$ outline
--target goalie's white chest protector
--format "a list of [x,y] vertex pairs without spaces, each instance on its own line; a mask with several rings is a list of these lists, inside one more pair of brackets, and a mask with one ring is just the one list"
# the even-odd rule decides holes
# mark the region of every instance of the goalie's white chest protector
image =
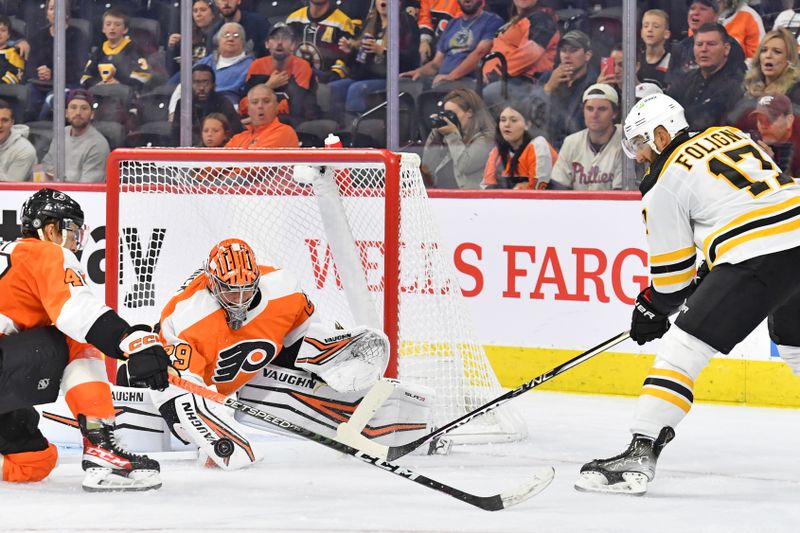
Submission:
[[692,136],[679,137],[672,143],[681,142],[669,152],[662,153],[651,168],[643,183],[651,186],[644,191],[642,212],[646,226],[653,283],[658,292],[671,293],[686,287],[695,275],[696,249],[700,249],[711,268],[720,263],[737,263],[755,257],[800,246],[800,187],[747,135],[735,127],[713,127]]
[[286,271],[261,265],[261,277],[259,281],[259,292],[241,328],[234,331],[228,327],[225,313],[207,287],[203,276],[198,276],[170,300],[162,313],[161,324],[161,338],[170,348],[172,358],[178,370],[187,371],[202,378],[207,385],[216,385],[221,394],[229,394],[237,390],[265,367],[280,351],[284,345],[290,345],[302,338],[309,318],[314,314],[314,306],[300,289],[297,279]]

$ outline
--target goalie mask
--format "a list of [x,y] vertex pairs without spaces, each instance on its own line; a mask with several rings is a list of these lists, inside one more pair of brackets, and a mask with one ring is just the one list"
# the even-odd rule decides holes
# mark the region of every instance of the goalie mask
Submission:
[[74,241],[76,251],[83,247],[86,230],[84,223],[84,214],[79,204],[63,192],[48,188],[42,188],[26,200],[22,207],[21,220],[21,228],[23,237],[37,237],[41,240],[45,240],[43,229],[48,223],[56,223],[62,237],[61,247],[67,247],[71,237]]
[[205,266],[205,270],[210,290],[220,305],[225,311],[229,327],[234,330],[239,329],[246,318],[248,308],[256,296],[260,274],[254,253],[247,243],[239,239],[226,239],[217,244],[211,251]]

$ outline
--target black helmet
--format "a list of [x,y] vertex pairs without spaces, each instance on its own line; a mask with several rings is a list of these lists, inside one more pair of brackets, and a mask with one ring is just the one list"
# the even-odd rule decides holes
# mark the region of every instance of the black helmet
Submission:
[[22,207],[21,226],[23,236],[36,236],[38,230],[54,219],[59,221],[59,228],[64,229],[63,220],[70,220],[77,226],[83,226],[84,220],[84,214],[79,204],[63,192],[48,188],[42,188],[26,200]]

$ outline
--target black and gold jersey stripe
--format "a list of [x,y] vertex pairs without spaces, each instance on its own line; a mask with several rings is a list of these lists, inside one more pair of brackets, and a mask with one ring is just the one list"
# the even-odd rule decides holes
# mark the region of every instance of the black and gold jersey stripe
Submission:
[[794,197],[775,205],[767,206],[742,214],[709,235],[704,241],[704,252],[710,267],[722,256],[737,246],[750,242],[756,239],[772,237],[783,233],[800,229],[800,197]]

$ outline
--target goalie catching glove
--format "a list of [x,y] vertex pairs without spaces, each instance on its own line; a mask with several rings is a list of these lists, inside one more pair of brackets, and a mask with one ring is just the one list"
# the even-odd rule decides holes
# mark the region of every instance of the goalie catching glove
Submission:
[[247,467],[263,459],[263,455],[253,447],[242,428],[225,407],[209,402],[202,398],[173,386],[162,392],[152,391],[151,397],[173,435],[185,444],[193,443],[199,447],[200,456],[205,457],[223,470],[234,470]]
[[364,390],[375,384],[385,373],[389,359],[389,341],[384,333],[371,327],[361,326],[348,330],[334,329],[313,322],[308,328],[297,356],[295,365],[299,368],[317,375],[336,391],[344,393]]

